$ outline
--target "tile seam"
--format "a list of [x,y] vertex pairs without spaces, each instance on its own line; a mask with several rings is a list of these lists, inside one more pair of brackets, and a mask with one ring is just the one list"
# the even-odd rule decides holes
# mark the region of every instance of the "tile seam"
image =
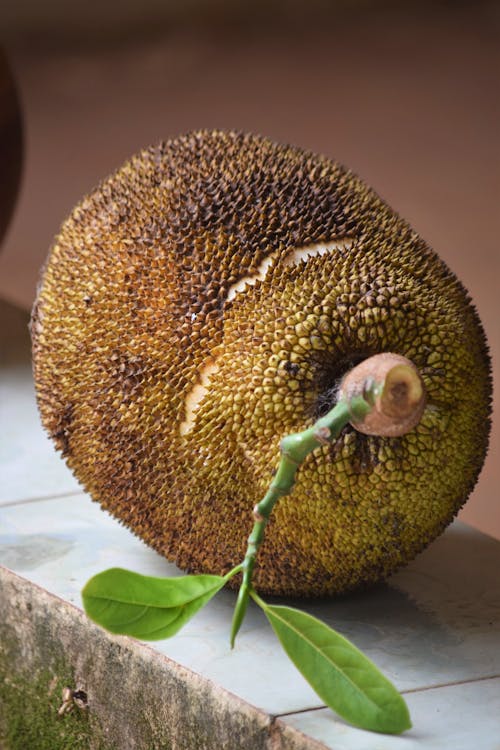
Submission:
[[44,502],[44,501],[60,499],[73,496],[87,496],[86,492],[82,490],[75,490],[57,494],[51,494],[26,498],[4,502],[0,502],[0,510],[3,508],[28,504],[36,502]]
[[[500,673],[475,678],[435,684],[418,688],[414,688],[398,691],[403,695],[411,694],[449,687],[472,684],[476,683],[500,678]],[[328,705],[324,704],[318,706],[310,707],[277,714],[270,714],[273,721],[284,717],[316,711],[328,709]]]
[[473,678],[434,684],[417,688],[415,688],[399,691],[403,694],[411,694],[436,689],[476,683],[500,678],[500,673],[487,675]]

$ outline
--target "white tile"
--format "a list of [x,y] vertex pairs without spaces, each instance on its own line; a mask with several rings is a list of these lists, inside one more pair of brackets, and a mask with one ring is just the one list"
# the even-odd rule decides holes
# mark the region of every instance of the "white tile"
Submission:
[[37,408],[30,366],[23,364],[14,364],[0,368],[0,505],[29,498],[44,497],[73,492],[81,489],[77,481],[55,449],[52,442],[42,428]]
[[[500,543],[458,523],[393,581],[399,586],[385,585],[355,596],[297,604],[340,630],[371,656],[400,689],[411,689],[500,673],[500,598],[496,573],[500,567]],[[151,575],[179,575],[179,571],[146,546],[81,493],[70,497],[0,508],[0,562],[57,595],[79,606],[81,588],[89,577],[108,567],[120,566]],[[154,644],[154,648],[272,714],[282,714],[321,706],[319,699],[284,654],[262,615],[252,604],[233,652],[229,648],[229,627],[236,594],[224,590],[173,639]]]
[[325,747],[334,750],[424,750],[500,750],[500,678],[475,682],[420,691],[405,696],[409,707],[413,725],[412,729],[399,736],[378,735],[354,728],[336,719],[331,711],[324,709],[281,717],[284,723],[323,743]]
[[[148,575],[179,576],[180,571],[150,549],[83,494],[58,499],[0,508],[0,563],[53,593],[80,606],[80,591],[87,579],[97,572],[112,566],[125,567]],[[282,653],[259,610],[251,607],[234,651],[229,649],[229,632],[235,593],[223,591],[173,639],[153,644],[154,648],[195,671],[203,674],[250,702],[276,712],[295,710],[303,706],[316,706],[322,704]],[[287,690],[283,691],[278,672],[287,681]]]

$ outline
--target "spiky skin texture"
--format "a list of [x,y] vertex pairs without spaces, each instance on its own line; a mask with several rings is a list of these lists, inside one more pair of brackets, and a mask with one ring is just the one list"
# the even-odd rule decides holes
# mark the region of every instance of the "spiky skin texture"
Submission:
[[[257,561],[255,583],[262,592],[305,596],[331,594],[384,578],[419,552],[444,529],[464,503],[477,478],[487,449],[491,388],[488,353],[480,322],[463,286],[419,236],[355,175],[325,158],[255,136],[220,132],[197,132],[140,152],[78,205],[63,226],[48,258],[33,316],[34,369],[42,421],[75,474],[94,499],[168,559],[193,572],[223,573],[242,560],[253,521],[251,508],[263,497],[278,462],[280,437],[303,429],[333,405],[340,378],[352,363],[374,353],[392,351],[410,358],[421,372],[429,399],[420,425],[404,437],[394,439],[365,436],[348,427],[334,445],[322,447],[305,460],[292,493],[278,502]],[[207,391],[193,412],[192,429],[186,428],[187,398],[202,377]],[[301,260],[292,254],[298,248],[338,240],[339,247]],[[229,293],[241,278],[253,276],[254,284]]]

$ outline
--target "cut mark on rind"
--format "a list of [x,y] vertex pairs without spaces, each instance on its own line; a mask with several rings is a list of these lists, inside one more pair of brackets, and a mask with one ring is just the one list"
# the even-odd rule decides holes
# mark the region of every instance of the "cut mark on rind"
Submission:
[[[340,251],[348,250],[352,245],[352,239],[346,237],[328,242],[321,242],[297,248],[293,248],[286,256],[284,260],[285,265],[298,265],[302,262],[307,262],[310,258],[326,254],[335,250]],[[264,258],[254,273],[243,277],[229,287],[226,298],[226,302],[231,302],[235,298],[237,294],[243,292],[247,286],[253,286],[259,281],[263,281],[277,257],[278,253],[274,252]]]
[[196,411],[199,405],[204,398],[207,392],[211,376],[217,372],[219,368],[216,360],[209,360],[200,373],[199,378],[199,382],[195,384],[186,397],[185,402],[185,420],[180,424],[179,431],[181,436],[185,436],[193,429],[196,415]]
[[324,255],[335,250],[341,251],[350,249],[352,242],[352,238],[344,238],[325,243],[321,242],[297,248],[292,249],[285,259],[285,265],[298,265],[302,262],[306,262],[313,257]]
[[[200,372],[199,379],[185,398],[185,420],[180,424],[179,431],[181,436],[185,436],[191,432],[195,424],[196,412],[201,402],[207,394],[211,376],[219,370],[216,360],[210,359]],[[343,251],[349,249],[352,245],[352,239],[347,237],[324,243],[317,243],[293,249],[285,256],[284,263],[288,266],[296,266],[314,257],[324,255],[333,251]],[[276,251],[263,259],[254,273],[243,277],[229,287],[225,302],[231,302],[237,295],[245,290],[247,286],[253,286],[259,281],[263,281],[277,258],[278,252]],[[249,461],[252,458],[248,455]]]
[[276,257],[276,253],[272,253],[271,255],[265,257],[260,264],[254,274],[245,276],[229,287],[226,299],[227,302],[232,301],[238,293],[244,291],[246,286],[254,286],[260,279],[260,281],[264,280],[269,269]]

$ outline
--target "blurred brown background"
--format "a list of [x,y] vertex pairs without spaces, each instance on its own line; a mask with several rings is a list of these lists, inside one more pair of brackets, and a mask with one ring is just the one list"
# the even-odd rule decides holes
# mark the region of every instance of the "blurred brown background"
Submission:
[[[21,0],[0,10],[1,38],[17,82],[24,119],[25,160],[21,192],[0,257],[0,298],[30,308],[40,267],[58,226],[79,198],[140,147],[191,129],[218,127],[252,131],[329,155],[359,173],[433,246],[469,289],[485,326],[497,372],[499,359],[500,231],[500,5],[495,2],[415,2],[337,1],[203,2],[199,0],[152,0],[96,3]],[[477,488],[462,514],[462,519],[500,538],[500,505],[498,501],[500,442],[498,430],[494,430],[489,457]]]

